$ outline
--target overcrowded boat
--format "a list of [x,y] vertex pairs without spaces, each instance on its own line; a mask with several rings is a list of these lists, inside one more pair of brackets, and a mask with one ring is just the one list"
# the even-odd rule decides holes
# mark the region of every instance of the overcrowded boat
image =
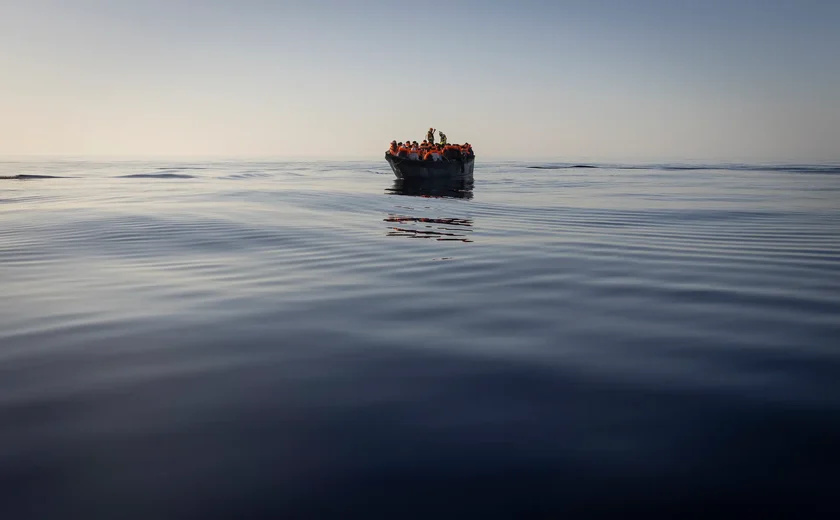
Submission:
[[392,141],[384,156],[398,179],[468,178],[472,178],[473,174],[475,155],[470,143],[458,144],[449,144],[445,134],[438,131],[440,137],[439,142],[435,143],[435,129],[431,127],[427,133],[427,138],[420,143],[413,141],[400,142]]

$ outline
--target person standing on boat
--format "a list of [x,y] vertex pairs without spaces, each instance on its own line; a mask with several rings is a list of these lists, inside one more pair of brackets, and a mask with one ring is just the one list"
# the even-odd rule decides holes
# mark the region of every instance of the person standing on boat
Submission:
[[438,131],[439,136],[440,140],[440,144],[444,145],[444,147],[447,143],[447,138],[445,133]]
[[434,144],[434,142],[435,136],[434,138],[435,129],[433,128],[429,128],[426,138],[429,144]]

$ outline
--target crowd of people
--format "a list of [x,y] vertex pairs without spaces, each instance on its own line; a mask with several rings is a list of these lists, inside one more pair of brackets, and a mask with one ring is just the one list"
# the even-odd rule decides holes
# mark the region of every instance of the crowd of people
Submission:
[[440,143],[435,143],[434,133],[436,129],[430,128],[427,134],[427,138],[420,143],[416,141],[410,141],[402,142],[392,141],[387,152],[393,156],[410,160],[420,160],[433,161],[454,160],[473,157],[474,155],[471,144],[467,143],[462,145],[458,144],[448,144],[446,135],[442,132],[438,132],[440,136]]

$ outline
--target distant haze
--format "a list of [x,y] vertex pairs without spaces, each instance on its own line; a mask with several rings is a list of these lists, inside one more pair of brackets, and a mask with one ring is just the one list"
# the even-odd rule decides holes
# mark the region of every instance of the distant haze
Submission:
[[836,1],[530,1],[401,2],[389,1],[180,1],[4,0],[0,7],[0,155],[223,156],[379,158],[390,140],[421,139],[429,125],[444,131],[452,141],[473,143],[479,157],[611,161],[678,160],[815,162],[840,160],[840,2]]

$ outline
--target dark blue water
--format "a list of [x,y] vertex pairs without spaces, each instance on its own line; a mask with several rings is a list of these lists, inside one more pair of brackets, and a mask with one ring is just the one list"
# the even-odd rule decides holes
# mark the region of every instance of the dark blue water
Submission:
[[593,517],[605,514],[788,513],[802,518],[838,512],[840,482],[840,168],[829,166],[680,165],[568,168],[574,164],[477,163],[475,184],[421,186],[397,184],[383,160],[368,163],[186,162],[4,162],[0,168],[0,406],[0,518],[290,518]]

